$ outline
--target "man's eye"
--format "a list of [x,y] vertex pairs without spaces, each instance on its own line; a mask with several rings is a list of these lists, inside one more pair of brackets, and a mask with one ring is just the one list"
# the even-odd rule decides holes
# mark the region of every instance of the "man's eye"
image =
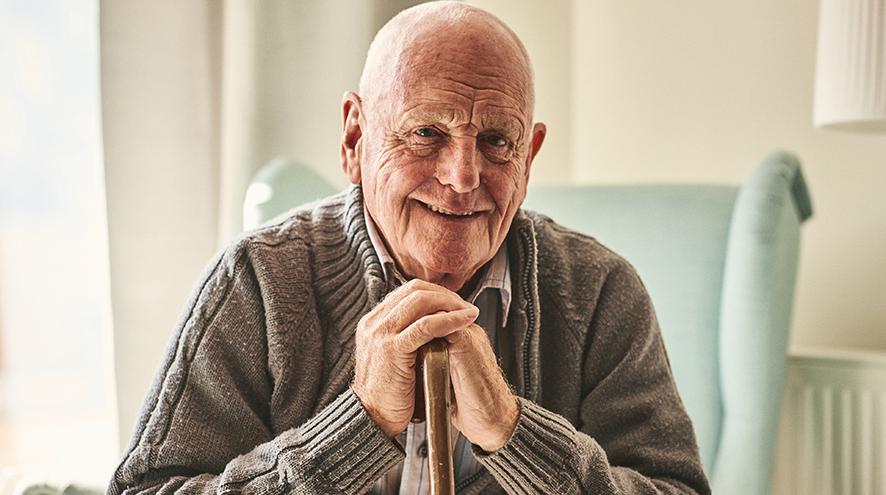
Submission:
[[489,135],[485,135],[480,138],[485,142],[485,143],[495,147],[505,147],[509,145],[508,140],[501,136],[494,134]]
[[507,163],[513,156],[514,150],[511,142],[506,137],[496,133],[490,133],[478,135],[478,146],[487,158],[494,163]]
[[417,136],[425,138],[435,137],[439,135],[439,131],[432,127],[421,127],[416,130],[415,133]]

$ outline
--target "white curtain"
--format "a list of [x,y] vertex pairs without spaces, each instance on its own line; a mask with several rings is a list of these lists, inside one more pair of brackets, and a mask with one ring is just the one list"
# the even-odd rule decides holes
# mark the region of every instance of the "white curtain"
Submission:
[[242,199],[249,180],[257,168],[280,154],[303,162],[334,182],[345,184],[338,165],[339,107],[343,91],[356,88],[365,52],[374,32],[392,15],[417,0],[371,1],[191,1],[160,0],[151,2],[102,1],[101,6],[102,107],[108,207],[116,370],[121,450],[129,440],[136,416],[176,321],[199,274],[213,253],[240,231]]
[[17,482],[39,476],[45,481],[105,482],[116,457],[111,350],[111,328],[99,98],[98,1],[47,0],[42,2],[0,1],[0,143],[0,494],[12,493]]

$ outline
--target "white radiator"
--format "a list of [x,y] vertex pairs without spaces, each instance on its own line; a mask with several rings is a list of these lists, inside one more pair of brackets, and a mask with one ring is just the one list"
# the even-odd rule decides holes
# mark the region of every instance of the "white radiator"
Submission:
[[772,493],[804,495],[886,495],[886,354],[858,351],[836,350],[793,351],[790,360],[780,426]]

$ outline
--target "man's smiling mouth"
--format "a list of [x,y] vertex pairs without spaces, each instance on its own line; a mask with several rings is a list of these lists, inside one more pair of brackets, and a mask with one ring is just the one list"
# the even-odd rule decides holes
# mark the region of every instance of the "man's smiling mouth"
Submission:
[[450,217],[463,217],[461,218],[474,216],[475,214],[480,213],[480,211],[470,210],[455,211],[434,205],[429,204],[419,201],[425,208],[435,213],[443,215]]

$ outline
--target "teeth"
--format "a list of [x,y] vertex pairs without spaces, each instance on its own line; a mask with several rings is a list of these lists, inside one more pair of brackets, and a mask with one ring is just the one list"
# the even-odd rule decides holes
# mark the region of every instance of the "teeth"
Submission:
[[475,213],[471,211],[460,213],[454,212],[441,208],[437,207],[433,205],[427,205],[429,209],[435,212],[448,215],[455,216],[469,216]]

